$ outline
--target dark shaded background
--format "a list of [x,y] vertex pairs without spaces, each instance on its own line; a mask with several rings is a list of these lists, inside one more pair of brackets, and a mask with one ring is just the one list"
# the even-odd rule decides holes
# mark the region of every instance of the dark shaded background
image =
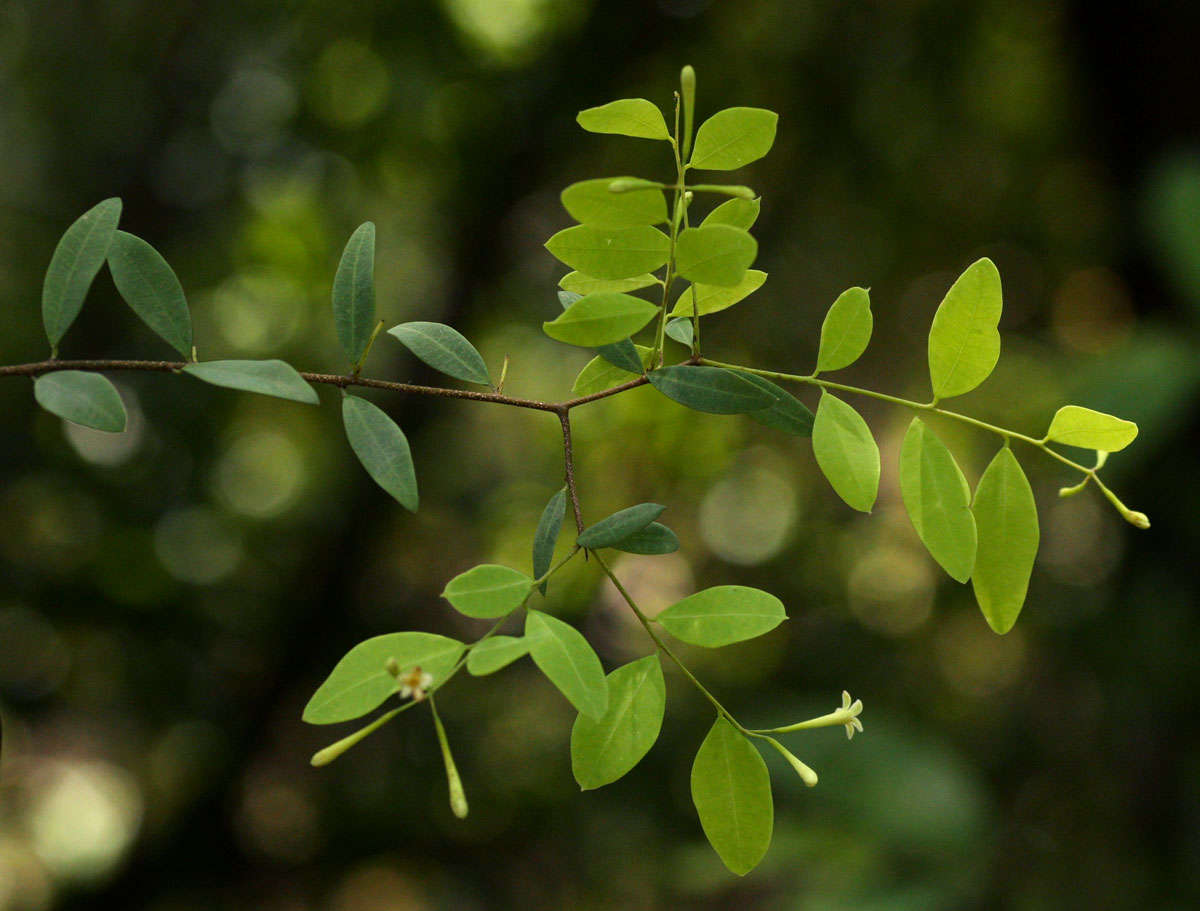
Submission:
[[[1074,401],[1137,420],[1142,436],[1106,470],[1119,491],[1155,525],[1137,533],[1092,493],[1061,502],[1053,492],[1073,479],[1024,450],[1042,511],[1043,542],[1024,617],[1006,638],[991,634],[965,590],[936,573],[902,513],[894,467],[907,415],[861,402],[886,459],[881,499],[872,517],[851,514],[820,479],[808,446],[740,419],[694,415],[642,390],[576,413],[582,490],[588,518],[643,499],[662,501],[684,544],[678,556],[620,561],[638,595],[659,606],[703,585],[738,582],[778,592],[794,619],[765,640],[690,658],[738,713],[769,724],[830,710],[843,687],[866,702],[866,733],[849,745],[836,729],[795,741],[823,781],[811,792],[779,767],[775,842],[759,872],[735,881],[705,844],[687,794],[688,769],[711,712],[675,678],[661,744],[621,783],[581,796],[568,770],[569,708],[527,664],[447,690],[443,708],[473,806],[465,824],[451,818],[428,716],[410,713],[324,771],[308,767],[310,753],[344,732],[301,724],[301,706],[341,653],[366,636],[407,628],[474,635],[436,596],[449,576],[479,561],[524,566],[539,509],[562,481],[554,416],[488,406],[378,396],[412,440],[424,503],[409,516],[372,486],[344,445],[336,414],[161,376],[117,375],[133,424],[121,438],[67,427],[34,407],[27,380],[0,383],[0,909],[692,909],[1189,908],[1200,902],[1200,745],[1197,708],[1195,408],[1200,297],[1200,119],[1196,5],[1153,2],[1116,15],[1104,4],[1001,0],[589,3],[585,0],[299,2],[0,2],[0,363],[45,357],[38,307],[42,272],[62,229],[101,197],[124,197],[123,225],[161,248],[188,288],[202,358],[283,356],[301,368],[340,370],[327,299],[341,244],[362,219],[377,222],[380,316],[452,322],[496,365],[508,354],[512,394],[562,399],[586,356],[543,337],[561,270],[540,244],[567,221],[556,194],[569,181],[608,174],[666,175],[661,147],[579,131],[576,110],[630,94],[668,105],[680,65],[697,66],[700,116],[743,103],[781,112],[774,152],[736,177],[764,192],[759,265],[772,275],[763,291],[705,324],[708,353],[806,373],[824,309],[847,285],[871,286],[876,338],[847,381],[926,398],[925,332],[944,288],[977,255],[992,255],[1005,279],[1004,353],[994,377],[959,403],[973,414],[1039,434],[1057,405]],[[592,567],[572,566],[546,604],[588,631],[610,666],[647,650]],[[119,301],[105,273],[63,349],[63,356],[169,356]],[[372,375],[439,382],[385,337],[368,365]],[[996,442],[939,424],[974,483]]]

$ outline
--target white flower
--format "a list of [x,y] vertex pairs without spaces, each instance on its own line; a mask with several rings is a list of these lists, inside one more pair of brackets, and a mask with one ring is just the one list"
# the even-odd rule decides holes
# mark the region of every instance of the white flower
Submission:
[[432,675],[424,671],[418,666],[414,666],[411,670],[398,677],[399,689],[399,695],[402,699],[411,697],[415,702],[424,698],[433,681]]
[[844,720],[840,721],[845,725],[848,740],[852,739],[856,730],[862,733],[863,727],[859,717],[863,709],[862,700],[854,700],[852,703],[850,694],[844,690],[842,694],[842,707],[834,714],[840,714]]

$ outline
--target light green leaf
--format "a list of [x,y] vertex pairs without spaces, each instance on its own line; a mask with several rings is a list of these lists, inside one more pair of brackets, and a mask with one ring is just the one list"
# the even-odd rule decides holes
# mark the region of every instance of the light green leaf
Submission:
[[[610,365],[626,372],[640,374],[645,364],[645,359],[639,355],[639,346],[635,346],[631,339],[626,338],[617,342],[598,346],[595,350],[600,357]],[[584,295],[564,290],[557,293],[563,309],[567,310],[575,303],[583,299]]]
[[332,291],[332,303],[336,333],[340,344],[351,362],[357,365],[362,358],[375,327],[374,261],[376,232],[374,223],[368,221],[359,226],[350,237],[345,247],[335,275]]
[[458,575],[447,584],[442,594],[459,612],[473,618],[488,619],[503,617],[520,607],[534,588],[534,580],[523,573],[505,566],[484,563]]
[[697,284],[730,287],[738,286],[744,279],[748,268],[757,256],[757,242],[748,232],[726,225],[684,229],[677,238],[676,251],[676,266],[679,275]]
[[1132,443],[1139,431],[1135,423],[1101,412],[1075,405],[1068,405],[1059,409],[1053,417],[1046,437],[1047,441],[1106,452],[1117,452]]
[[562,191],[561,200],[564,207],[571,216],[581,223],[607,228],[640,225],[651,225],[666,222],[668,217],[666,201],[662,190],[653,184],[649,188],[619,193],[611,192],[609,186],[615,178],[599,178],[571,184]]
[[736,372],[771,396],[774,401],[770,407],[749,413],[750,417],[763,425],[795,435],[808,437],[812,435],[814,420],[813,413],[793,395],[774,383],[758,375],[740,371]]
[[422,361],[440,372],[457,379],[486,386],[491,384],[489,373],[483,358],[471,343],[452,327],[440,323],[415,321],[398,325],[387,331]]
[[666,264],[670,254],[670,238],[655,227],[643,225],[620,228],[603,228],[587,225],[579,225],[557,232],[544,245],[555,257],[570,267],[598,279],[613,280],[625,279],[651,272]]
[[186,298],[177,276],[163,257],[147,242],[131,234],[117,230],[114,235],[107,256],[110,271],[119,293],[139,317],[155,332],[185,357],[190,357],[192,350],[192,326]]
[[647,526],[625,538],[612,544],[612,548],[623,552],[641,555],[661,555],[676,552],[679,548],[678,538],[670,528],[658,522],[651,522]]
[[880,460],[879,451],[867,424],[853,408],[831,394],[822,392],[812,431],[812,446],[817,463],[835,491],[848,505],[859,511],[870,512],[877,496],[880,474]]
[[672,319],[668,322],[665,328],[665,332],[667,336],[689,348],[693,345],[694,337],[694,327],[690,319],[685,317]]
[[700,227],[706,227],[720,225],[727,225],[747,232],[755,223],[759,215],[761,207],[761,198],[751,199],[733,198],[714,208],[701,222]]
[[865,350],[871,337],[873,322],[868,289],[854,287],[845,291],[837,298],[825,317],[822,327],[817,364],[817,371],[828,371],[842,369],[857,360]]
[[408,510],[415,512],[418,507],[418,492],[415,471],[408,443],[401,429],[384,411],[362,397],[346,394],[343,399],[342,415],[347,439],[360,462],[374,481]]
[[735,107],[720,111],[706,120],[698,129],[690,164],[694,168],[710,170],[733,170],[761,158],[768,153],[775,139],[778,117],[776,113],[768,110],[749,107]]
[[397,680],[386,669],[392,658],[403,673],[417,667],[432,677],[432,685],[439,685],[451,671],[465,648],[463,643],[440,635],[418,632],[402,632],[377,636],[358,644],[341,659],[304,708],[303,721],[312,724],[329,724],[358,718],[372,711],[397,691]]
[[528,610],[525,627],[525,636],[529,643],[529,652],[536,665],[580,713],[595,718],[601,718],[607,709],[608,701],[607,682],[599,659],[586,639],[573,627],[554,617],[536,610]]
[[582,714],[577,717],[571,733],[571,752],[573,773],[582,790],[595,789],[616,781],[636,766],[654,744],[659,735],[665,709],[665,682],[657,655],[653,654],[618,668],[608,675],[608,708],[602,716],[594,719]]
[[116,388],[103,375],[82,371],[56,371],[37,377],[34,382],[34,396],[39,405],[47,411],[61,418],[86,427],[113,433],[123,432],[126,427],[126,412]]
[[743,375],[717,367],[676,365],[653,370],[648,375],[649,382],[665,396],[691,409],[713,414],[733,414],[757,411],[772,406],[775,401],[773,397]]
[[527,654],[529,644],[526,638],[497,635],[483,640],[472,647],[468,655],[467,664],[467,671],[474,676],[483,676],[495,673]]
[[584,347],[598,347],[623,341],[646,325],[659,311],[653,304],[631,295],[619,293],[598,293],[586,296],[575,303],[554,320],[543,323],[543,328],[548,336],[568,344]]
[[1038,547],[1039,530],[1036,506],[1031,488],[1016,458],[1006,445],[997,453],[980,479],[972,507],[978,533],[977,555],[971,580],[977,601],[987,621],[995,632],[1003,635],[1012,628],[1023,606]]
[[754,638],[772,630],[787,618],[782,602],[770,593],[749,587],[737,585],[727,585],[709,588],[685,598],[658,614],[655,619],[677,638],[692,645],[714,648]]
[[769,847],[773,828],[773,803],[768,769],[759,752],[725,718],[718,718],[698,751],[691,773],[691,793],[705,835],[729,870],[738,875],[745,875],[759,863]]
[[91,284],[104,262],[117,228],[122,208],[121,199],[111,198],[101,202],[80,216],[63,234],[57,245],[45,274],[42,299],[42,316],[49,344],[55,349],[79,313]]
[[188,364],[182,368],[183,372],[210,384],[310,404],[319,404],[316,392],[291,366],[280,360],[223,360]]
[[[541,578],[551,567],[556,544],[562,525],[565,514],[568,489],[564,486],[552,496],[544,509],[535,532],[532,551],[532,562],[534,578]],[[539,585],[540,592],[545,595],[548,582],[544,581]]]
[[665,509],[663,505],[652,503],[643,503],[621,510],[590,526],[580,533],[577,540],[578,546],[594,550],[611,546],[645,527],[659,517]]
[[975,564],[977,536],[975,520],[970,508],[970,490],[966,480],[950,452],[935,434],[918,418],[914,418],[903,441],[900,458],[900,484],[905,507],[916,531],[934,559],[958,582],[967,582]]
[[598,279],[577,271],[573,271],[564,276],[560,281],[559,286],[566,291],[576,293],[582,296],[599,292],[628,292],[642,289],[657,284],[658,280],[654,275],[647,273],[624,279],[612,280]]
[[982,258],[968,267],[950,288],[934,316],[928,340],[928,356],[933,393],[937,399],[959,395],[974,389],[989,376],[998,360],[1000,351],[1000,336],[997,328],[1002,309],[1002,293],[1000,275],[991,259]]
[[596,133],[625,135],[630,137],[660,140],[668,140],[670,136],[663,115],[657,106],[645,99],[623,99],[581,111],[577,114],[577,121],[585,130]]
[[[612,365],[600,355],[588,362],[577,376],[571,391],[578,396],[584,396],[596,393],[628,381],[640,375]],[[649,347],[638,345],[635,349],[644,367],[649,365],[653,350]]]
[[762,286],[767,278],[767,273],[749,268],[738,283],[730,287],[696,284],[691,285],[680,295],[670,315],[680,317],[692,317],[694,307],[697,315],[703,316],[724,310],[741,301]]

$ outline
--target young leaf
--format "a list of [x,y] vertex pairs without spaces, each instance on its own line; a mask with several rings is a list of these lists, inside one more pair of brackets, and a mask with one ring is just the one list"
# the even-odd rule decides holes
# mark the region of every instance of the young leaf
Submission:
[[523,573],[505,566],[484,563],[458,575],[447,584],[442,594],[460,613],[473,618],[488,619],[503,617],[520,607],[532,591],[534,580]]
[[879,451],[868,426],[859,414],[849,405],[827,392],[822,392],[812,431],[812,446],[817,463],[835,491],[850,507],[863,512],[870,512],[877,496],[880,474],[880,460]]
[[811,436],[814,422],[814,417],[811,411],[793,395],[774,383],[758,375],[745,372],[736,371],[742,376],[762,390],[771,395],[774,401],[770,407],[749,413],[749,417],[766,426],[798,436]]
[[316,392],[300,375],[296,370],[282,360],[223,360],[188,364],[182,368],[183,372],[210,384],[310,404],[319,404]]
[[409,511],[416,512],[419,502],[416,476],[408,443],[401,429],[384,411],[365,399],[348,394],[343,397],[342,409],[343,421],[348,441],[360,462],[374,481]]
[[544,245],[555,257],[570,267],[598,279],[613,280],[625,279],[651,272],[666,264],[670,255],[670,239],[662,231],[647,225],[642,225],[619,228],[603,228],[587,225],[579,225],[557,232]]
[[620,193],[611,192],[609,187],[615,178],[599,178],[575,183],[565,188],[561,195],[562,204],[569,214],[581,223],[607,228],[657,224],[667,221],[668,216],[666,202],[663,192],[657,185],[651,184],[648,188]]
[[667,336],[689,348],[692,346],[694,339],[694,327],[689,319],[685,317],[670,319],[665,328],[665,332]]
[[733,198],[714,208],[701,222],[700,227],[706,227],[718,225],[727,225],[748,232],[759,216],[762,201],[758,198],[753,199]]
[[548,336],[568,344],[584,347],[598,347],[623,341],[646,325],[658,312],[658,308],[643,299],[620,293],[596,293],[580,299],[554,320],[543,323],[543,328]]
[[[564,486],[552,496],[543,511],[536,529],[533,543],[532,556],[533,573],[535,578],[541,578],[551,567],[556,543],[560,533],[566,509],[567,488]],[[545,595],[547,584],[544,580],[539,586],[540,592]]]
[[117,227],[122,207],[121,199],[110,197],[84,213],[64,232],[53,254],[44,279],[42,302],[43,323],[50,345],[55,349],[79,313],[91,284],[104,262]]
[[147,242],[131,234],[118,230],[114,234],[107,256],[108,265],[118,291],[134,312],[155,332],[185,357],[190,357],[192,350],[192,325],[184,292],[176,275],[164,258]]
[[677,638],[691,645],[715,648],[754,638],[772,630],[787,618],[782,602],[776,597],[764,591],[740,585],[726,585],[706,589],[685,598],[658,614],[655,619]]
[[628,292],[642,289],[658,283],[658,279],[650,273],[646,273],[628,278],[616,280],[609,280],[594,278],[581,272],[573,271],[564,276],[559,282],[559,286],[566,291],[576,293],[582,296],[599,292]]
[[773,828],[773,803],[768,769],[759,752],[724,718],[719,717],[700,747],[691,771],[691,793],[705,835],[729,870],[738,875],[744,875],[757,866],[769,847]]
[[1110,415],[1079,406],[1069,405],[1058,409],[1051,422],[1046,440],[1073,446],[1107,452],[1116,452],[1128,446],[1137,436],[1138,428],[1135,423]]
[[665,509],[663,505],[652,503],[643,503],[619,511],[592,525],[579,534],[577,541],[579,546],[593,550],[612,546],[645,527],[659,517]]
[[817,371],[837,370],[848,366],[858,359],[865,350],[871,337],[873,323],[868,290],[858,287],[854,287],[842,292],[828,311],[822,326],[817,364]]
[[690,317],[694,314],[702,316],[718,312],[726,309],[741,301],[762,286],[767,278],[767,273],[749,268],[738,283],[730,287],[725,287],[701,284],[694,284],[685,289],[676,302],[670,316]]
[[332,291],[332,304],[336,332],[339,342],[350,361],[357,365],[362,358],[375,327],[375,293],[374,284],[375,224],[366,221],[354,231],[345,247],[335,275]]
[[436,734],[442,755],[448,783],[449,800],[452,811],[457,818],[462,819],[466,818],[468,814],[468,806],[460,776],[452,755],[445,730],[432,697],[429,698]]
[[591,132],[667,141],[670,137],[663,115],[657,106],[645,99],[623,99],[581,111],[577,114],[577,121],[581,127]]
[[903,441],[900,458],[900,484],[905,507],[916,531],[934,559],[957,581],[965,583],[969,579],[975,563],[977,536],[975,520],[970,508],[970,490],[966,480],[950,452],[935,434],[918,418],[914,418]]
[[653,745],[659,736],[665,708],[665,683],[658,656],[653,654],[618,668],[607,676],[608,708],[602,716],[594,719],[582,714],[577,717],[571,733],[572,772],[582,790],[595,789],[616,781],[636,766]]
[[774,405],[774,397],[740,374],[721,368],[712,367],[675,365],[651,371],[648,375],[649,382],[668,398],[694,410],[717,414],[733,414],[757,411]]
[[694,168],[710,170],[734,170],[765,156],[769,151],[775,139],[778,117],[776,113],[768,110],[749,107],[735,107],[720,111],[706,120],[698,129],[690,164]]
[[977,555],[971,580],[977,601],[987,621],[995,632],[1003,635],[1012,628],[1023,606],[1039,543],[1039,530],[1036,506],[1030,485],[1012,451],[1005,445],[996,455],[980,478],[972,507],[978,533]]
[[497,672],[528,653],[529,644],[526,638],[497,635],[483,640],[474,645],[468,654],[467,671],[474,676],[484,676]]
[[81,371],[56,371],[37,377],[34,382],[34,396],[39,405],[47,411],[70,422],[106,432],[118,433],[125,431],[127,416],[121,399],[113,384],[100,374]]
[[354,719],[371,712],[397,691],[397,681],[387,669],[391,659],[403,672],[418,666],[433,678],[433,685],[439,685],[454,666],[465,648],[463,643],[440,635],[418,632],[403,632],[377,636],[358,644],[341,659],[304,708],[303,721],[312,724],[328,724]]
[[989,376],[998,360],[1000,351],[1000,336],[997,328],[1002,308],[1001,280],[997,268],[989,258],[982,258],[967,268],[952,285],[935,314],[928,339],[928,356],[933,393],[937,399],[959,395],[974,389]]
[[684,229],[677,238],[675,255],[678,274],[694,283],[724,287],[734,287],[743,281],[747,270],[757,256],[757,242],[748,232],[725,225]]
[[483,358],[471,343],[452,327],[440,323],[415,321],[398,325],[387,331],[403,344],[417,357],[431,367],[453,378],[482,385],[490,385],[490,377]]
[[607,682],[599,659],[586,639],[570,625],[550,615],[532,609],[527,611],[525,636],[529,643],[529,652],[536,665],[580,713],[596,719],[602,717],[607,709],[608,701]]
[[676,552],[679,547],[678,538],[670,528],[658,522],[652,522],[645,527],[625,538],[609,546],[623,552],[641,555],[660,555]]
[[[620,367],[614,366],[601,355],[589,361],[577,376],[571,391],[578,396],[586,396],[615,386],[633,379],[642,372],[634,373]],[[635,351],[642,365],[647,367],[653,352],[653,348],[637,345]]]

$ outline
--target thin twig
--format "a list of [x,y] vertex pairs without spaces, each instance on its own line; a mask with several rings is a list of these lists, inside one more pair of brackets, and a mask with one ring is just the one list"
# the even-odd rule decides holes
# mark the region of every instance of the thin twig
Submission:
[[562,430],[565,468],[565,480],[573,509],[577,532],[581,534],[584,530],[584,526],[574,470],[572,440],[569,412],[568,408],[559,411],[559,416]]

